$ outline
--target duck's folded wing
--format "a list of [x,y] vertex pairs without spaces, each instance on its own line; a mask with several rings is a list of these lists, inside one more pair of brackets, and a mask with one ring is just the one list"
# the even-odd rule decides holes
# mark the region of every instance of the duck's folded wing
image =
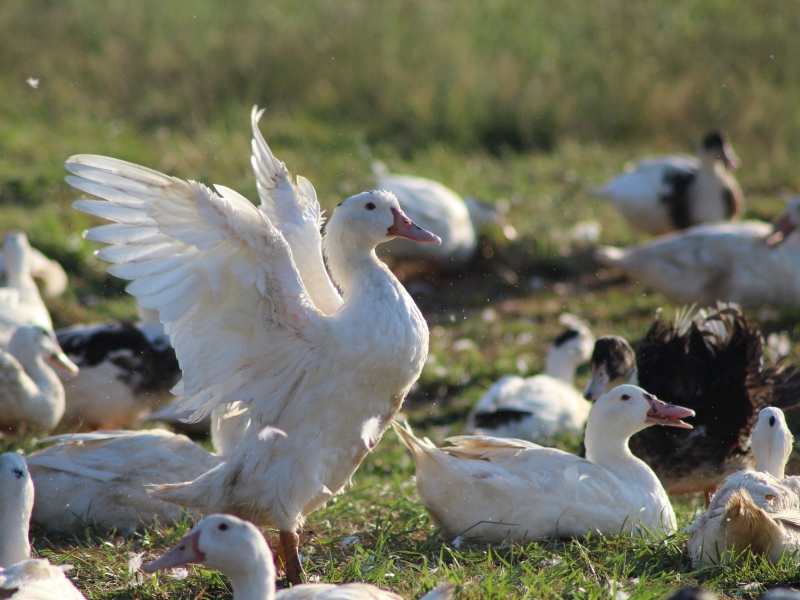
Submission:
[[131,282],[126,289],[146,308],[157,309],[182,367],[183,381],[173,390],[183,396],[182,408],[193,410],[192,420],[199,420],[219,405],[242,400],[248,407],[255,400],[267,420],[273,409],[278,411],[298,377],[306,370],[309,356],[326,327],[325,319],[310,299],[296,269],[289,246],[265,214],[236,192],[217,185],[216,192],[198,183],[183,181],[127,162],[99,156],[81,155],[70,158],[65,166],[74,174],[65,179],[74,187],[105,201],[78,200],[74,208],[116,222],[87,231],[86,238],[111,245],[97,252],[99,258],[115,263],[108,271]]
[[328,276],[321,252],[321,227],[324,221],[313,184],[304,177],[298,176],[296,186],[292,181],[292,177],[285,164],[274,156],[259,130],[258,123],[265,110],[253,106],[251,117],[253,139],[251,163],[257,182],[258,193],[261,200],[260,208],[283,236],[291,248],[292,254],[303,283],[317,308],[327,315],[333,314],[342,303],[341,297]]

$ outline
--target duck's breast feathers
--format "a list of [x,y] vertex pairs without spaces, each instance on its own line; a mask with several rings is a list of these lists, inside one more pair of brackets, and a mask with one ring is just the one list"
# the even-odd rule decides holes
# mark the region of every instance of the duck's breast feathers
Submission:
[[327,275],[321,251],[321,227],[324,220],[314,187],[308,179],[298,176],[296,186],[292,181],[291,174],[283,163],[275,157],[261,134],[258,124],[264,110],[259,111],[254,105],[251,117],[253,139],[251,163],[257,182],[258,193],[261,201],[260,210],[264,212],[275,227],[279,229],[291,248],[295,263],[309,294],[317,307],[325,314],[333,314],[343,301]]
[[[196,419],[208,414],[223,396],[229,401],[240,399],[238,392],[247,381],[244,371],[263,382],[277,377],[282,383],[266,387],[279,387],[307,366],[303,358],[326,332],[325,319],[309,297],[293,261],[290,246],[265,215],[243,197],[229,189],[218,186],[219,195],[201,184],[182,181],[124,161],[82,154],[68,159],[67,168],[74,174],[66,180],[76,188],[103,198],[107,201],[78,200],[75,208],[117,222],[88,232],[87,236],[113,245],[97,253],[100,258],[116,263],[108,272],[133,281],[126,288],[146,308],[158,309],[184,372],[181,392],[186,398],[186,407],[198,410]],[[254,364],[269,365],[274,354],[282,358],[261,370],[252,368]]]

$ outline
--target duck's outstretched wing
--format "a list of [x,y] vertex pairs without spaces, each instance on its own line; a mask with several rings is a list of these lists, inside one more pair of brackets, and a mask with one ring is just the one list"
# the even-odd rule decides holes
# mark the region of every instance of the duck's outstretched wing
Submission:
[[258,193],[261,200],[260,208],[283,236],[291,248],[294,260],[305,287],[318,309],[327,315],[334,314],[343,300],[328,276],[322,256],[320,229],[324,221],[314,187],[308,179],[298,175],[296,186],[284,163],[275,157],[260,132],[258,123],[265,110],[254,106],[251,114],[252,132],[253,136],[251,164],[256,177]]
[[80,155],[70,158],[65,165],[72,175],[65,178],[69,184],[104,201],[80,200],[73,203],[76,209],[116,222],[88,230],[86,238],[111,245],[97,252],[99,258],[115,263],[107,271],[131,282],[126,289],[146,308],[157,309],[174,346],[184,376],[174,391],[184,397],[183,408],[194,410],[192,419],[201,419],[218,405],[238,401],[269,418],[273,410],[280,411],[288,392],[307,367],[310,356],[326,328],[325,319],[309,297],[293,261],[289,245],[267,216],[238,193],[217,185],[216,192],[196,182],[186,182],[134,164],[101,156]]

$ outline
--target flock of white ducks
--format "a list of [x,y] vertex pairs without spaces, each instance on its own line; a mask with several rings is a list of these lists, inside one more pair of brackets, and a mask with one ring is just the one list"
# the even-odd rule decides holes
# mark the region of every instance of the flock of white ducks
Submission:
[[[183,371],[177,409],[196,421],[211,417],[214,454],[167,430],[95,432],[47,438],[54,445],[28,457],[28,467],[18,455],[0,456],[0,466],[21,481],[22,508],[8,507],[17,535],[0,540],[0,589],[18,599],[25,586],[46,586],[60,598],[82,597],[59,568],[30,558],[27,531],[33,493],[29,468],[41,496],[33,508],[33,521],[49,530],[77,530],[87,523],[128,533],[148,523],[176,521],[186,508],[196,513],[227,512],[280,530],[279,557],[292,584],[302,580],[297,531],[306,516],[340,491],[389,426],[427,359],[428,327],[414,303],[375,252],[382,242],[401,237],[390,257],[437,262],[440,269],[463,268],[477,249],[477,235],[487,223],[503,227],[510,240],[515,234],[496,211],[487,211],[434,181],[375,170],[380,190],[361,193],[339,204],[321,236],[322,214],[311,182],[292,175],[273,155],[257,127],[262,113],[252,110],[252,162],[261,204],[257,208],[228,187],[209,188],[115,159],[81,154],[68,160],[69,184],[102,200],[79,200],[74,207],[115,223],[91,229],[86,238],[109,244],[98,256],[114,264],[108,271],[127,280],[144,316],[142,322],[80,326],[52,334],[52,323],[32,276],[44,267],[22,233],[8,234],[3,255],[8,285],[0,290],[7,348],[0,365],[0,428],[51,431],[64,414],[63,427],[122,427],[162,405]],[[433,519],[448,535],[495,541],[643,532],[657,536],[673,534],[677,523],[667,493],[708,489],[725,475],[756,462],[757,470],[733,473],[691,529],[689,549],[695,567],[734,560],[744,547],[775,560],[799,548],[800,484],[782,474],[792,444],[780,409],[765,408],[752,428],[758,404],[778,404],[798,378],[795,370],[761,365],[761,336],[731,307],[685,316],[674,325],[655,324],[636,353],[620,337],[597,340],[586,401],[574,387],[575,370],[588,359],[594,339],[587,325],[574,318],[550,350],[544,374],[525,379],[510,375],[497,382],[469,415],[470,430],[542,441],[559,431],[579,432],[585,426],[586,459],[519,439],[481,435],[450,438],[451,446],[439,449],[395,424],[396,430],[415,458],[419,492]],[[600,190],[633,225],[654,234],[690,227],[638,248],[598,250],[600,261],[628,269],[678,301],[730,299],[752,304],[794,305],[800,281],[791,257],[800,221],[800,200],[792,201],[774,228],[760,223],[693,225],[738,217],[742,194],[729,171],[737,161],[723,135],[716,132],[704,137],[695,160],[677,156],[647,159]],[[237,599],[276,597],[272,552],[254,525],[231,515],[210,515],[172,551],[147,567],[148,572],[196,561],[230,575]],[[280,591],[278,597],[398,598],[373,586],[317,584]],[[77,401],[65,406],[63,389],[45,359],[73,372],[63,381]],[[693,268],[695,277],[672,277],[675,263]],[[450,598],[453,590],[443,585],[424,597]],[[704,452],[725,436],[725,455]],[[718,412],[723,387],[730,394],[725,412]],[[725,268],[737,251],[743,254],[735,269]],[[693,453],[691,468],[676,464]],[[682,352],[701,365],[693,371]]]

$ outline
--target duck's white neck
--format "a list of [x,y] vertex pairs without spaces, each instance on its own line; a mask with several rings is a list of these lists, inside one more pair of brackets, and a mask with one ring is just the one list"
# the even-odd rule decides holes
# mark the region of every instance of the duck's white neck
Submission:
[[545,373],[550,376],[561,380],[574,386],[575,374],[578,366],[572,358],[572,353],[567,349],[555,347],[551,347],[547,354],[545,368]]
[[771,444],[763,445],[757,449],[752,449],[756,459],[756,470],[760,472],[765,472],[779,479],[785,478],[785,465],[788,458],[786,455],[786,450],[783,446],[779,447],[775,443]]
[[255,556],[249,555],[246,560],[239,562],[236,569],[227,568],[224,573],[229,577],[234,591],[234,600],[272,600],[276,597],[274,564],[271,553],[265,555],[258,551]]
[[[7,505],[7,501],[0,505],[0,567],[7,567],[29,559],[31,554],[28,536],[28,531],[33,499],[29,492],[23,490],[23,496],[13,498],[20,501],[22,508]],[[11,499],[4,496],[5,501]],[[30,493],[32,495],[32,485]],[[4,489],[3,493],[7,493]]]
[[330,231],[325,238],[325,246],[327,261],[333,280],[341,289],[345,300],[362,287],[372,288],[377,282],[386,280],[386,274],[393,278],[387,266],[377,258],[374,247],[365,246],[363,242],[354,243],[353,237],[337,236],[330,240]]
[[630,437],[636,432],[631,432],[630,428],[618,423],[603,422],[590,414],[586,425],[584,442],[586,450],[586,458],[595,464],[604,467],[624,479],[649,480],[650,476],[655,477],[650,468],[642,461],[631,453],[628,444]]

